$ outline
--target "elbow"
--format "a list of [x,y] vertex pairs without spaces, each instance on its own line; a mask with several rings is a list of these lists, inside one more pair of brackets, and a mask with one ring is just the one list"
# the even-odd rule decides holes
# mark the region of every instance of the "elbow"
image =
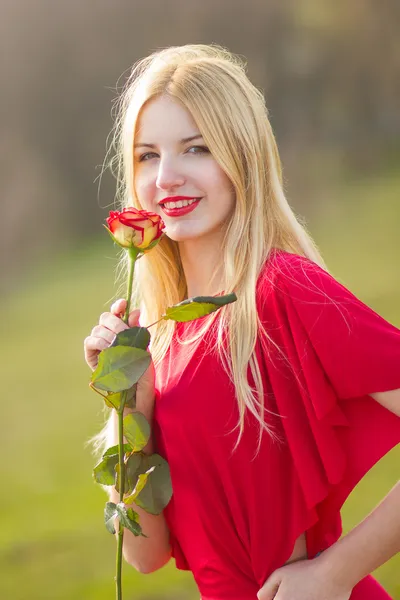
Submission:
[[166,565],[169,561],[171,557],[172,556],[169,556],[160,562],[143,565],[139,570],[140,573],[144,574],[148,574],[153,573],[157,571]]
[[168,553],[156,557],[150,558],[143,560],[138,560],[138,556],[134,558],[124,553],[124,558],[127,563],[135,568],[135,570],[143,574],[149,574],[154,572],[160,569],[168,563],[172,555],[170,550]]

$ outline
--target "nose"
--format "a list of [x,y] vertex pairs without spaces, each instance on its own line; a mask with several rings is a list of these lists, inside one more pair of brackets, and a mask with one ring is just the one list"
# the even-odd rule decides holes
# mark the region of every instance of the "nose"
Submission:
[[185,183],[185,178],[182,173],[178,171],[171,161],[163,161],[161,160],[159,164],[159,168],[156,181],[156,185],[159,189],[164,190],[168,190],[179,187],[183,186]]

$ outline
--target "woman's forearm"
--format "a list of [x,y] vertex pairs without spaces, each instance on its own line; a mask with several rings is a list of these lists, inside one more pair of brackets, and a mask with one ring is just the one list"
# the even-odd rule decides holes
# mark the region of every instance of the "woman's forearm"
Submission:
[[[149,573],[155,571],[165,565],[171,557],[171,548],[169,542],[169,531],[163,513],[159,515],[153,515],[148,513],[133,503],[129,505],[138,514],[143,533],[148,537],[136,536],[125,527],[124,531],[123,552],[125,560],[138,571],[142,573]],[[119,502],[119,495],[113,487],[110,494],[110,501],[117,503]],[[116,519],[116,528],[118,536],[118,523]]]
[[320,555],[317,560],[324,563],[329,574],[342,581],[351,588],[367,575],[383,564],[393,556],[400,551],[400,481],[373,511],[357,526]]
[[[124,536],[123,551],[125,560],[139,571],[143,573],[150,573],[162,567],[171,558],[171,548],[169,542],[169,531],[163,513],[159,515],[153,515],[148,513],[144,510],[133,503],[130,503],[130,507],[138,514],[143,533],[148,537],[136,536],[126,528],[124,530]],[[118,443],[118,424],[117,415],[114,410],[112,414],[113,423],[112,434],[113,438],[109,440],[109,447]],[[150,454],[154,453],[154,443],[151,437],[143,452]],[[119,502],[119,493],[112,487],[110,493],[110,501],[117,503]],[[145,414],[145,416],[151,424],[152,414]],[[127,409],[126,413],[134,411]],[[118,522],[116,522],[116,528],[118,531]]]

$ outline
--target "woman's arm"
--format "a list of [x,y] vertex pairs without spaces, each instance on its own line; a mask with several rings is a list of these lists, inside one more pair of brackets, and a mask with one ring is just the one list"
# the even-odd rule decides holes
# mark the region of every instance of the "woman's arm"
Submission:
[[[355,585],[365,577],[400,551],[400,481],[373,511],[357,526],[314,559],[295,562],[274,571],[257,594],[259,600],[287,600],[295,596],[299,600],[318,600],[322,594],[329,600],[348,600]],[[383,406],[400,417],[400,388],[390,391],[368,394]]]
[[[389,410],[395,414],[400,417],[400,389],[397,389],[389,391],[374,393],[370,394],[376,401]],[[400,364],[399,367],[400,370]]]
[[354,587],[357,583],[400,551],[400,481],[382,501],[362,522],[320,555],[318,559],[325,567],[328,577],[334,577],[336,581],[341,581],[345,587]]
[[[328,568],[335,572],[337,578],[341,578],[353,587],[359,581],[384,563],[400,551],[400,481],[373,511],[360,524],[330,547],[320,556],[321,562],[325,562]],[[380,404],[395,414],[400,417],[400,389],[369,394]]]
[[[150,573],[159,569],[167,563],[171,557],[171,548],[169,542],[169,530],[162,512],[160,515],[153,515],[148,513],[133,503],[129,505],[139,516],[139,520],[144,534],[149,537],[136,536],[125,527],[124,531],[123,552],[125,560],[141,573]],[[152,411],[147,410],[143,407],[152,407],[155,402],[137,398],[137,408],[143,413],[151,425],[152,421]],[[112,411],[113,426],[113,439],[109,440],[109,447],[118,443],[118,424],[116,411]],[[151,437],[143,452],[150,454],[154,453],[154,444]],[[110,493],[110,501],[117,503],[119,502],[119,495],[113,486]],[[133,412],[132,410],[126,409],[125,413]],[[118,536],[118,521],[116,523],[117,534]]]
[[318,600],[322,597],[327,600],[349,600],[353,588],[362,579],[388,560],[400,550],[400,481],[369,516],[344,537],[340,539],[314,559],[295,562],[274,571],[258,592],[257,597],[261,600]]

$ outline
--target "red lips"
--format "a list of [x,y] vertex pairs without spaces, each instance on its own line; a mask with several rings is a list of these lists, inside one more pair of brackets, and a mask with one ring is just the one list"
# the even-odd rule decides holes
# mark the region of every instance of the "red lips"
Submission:
[[172,201],[176,202],[182,200],[187,200],[198,199],[197,197],[191,196],[174,196],[170,197],[167,197],[160,200],[158,204],[163,204],[167,202],[172,202]]
[[[167,216],[172,217],[177,217],[182,216],[191,212],[195,209],[200,202],[201,198],[197,199],[189,205],[180,208],[174,207],[176,208],[167,208],[164,204],[160,204],[162,210]],[[178,199],[192,199],[194,198],[174,197],[174,201]]]

